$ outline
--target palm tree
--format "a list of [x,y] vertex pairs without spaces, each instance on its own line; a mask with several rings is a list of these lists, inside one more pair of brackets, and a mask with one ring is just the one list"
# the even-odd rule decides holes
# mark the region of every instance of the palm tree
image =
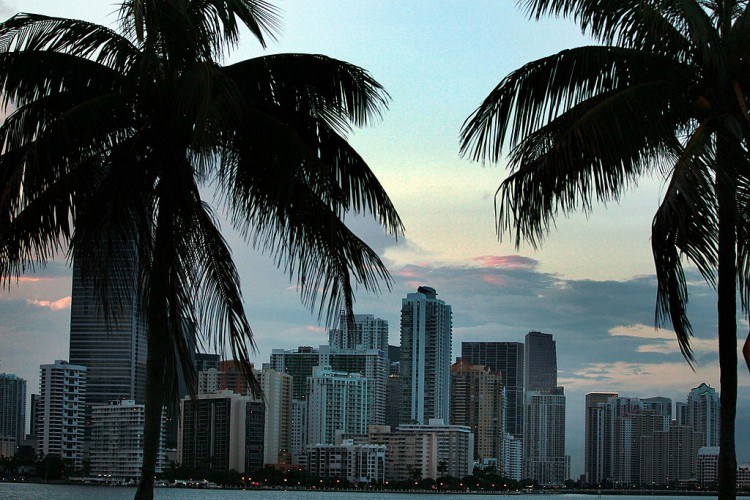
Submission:
[[599,45],[574,48],[527,64],[504,78],[467,120],[461,134],[461,152],[475,160],[498,161],[503,150],[508,149],[510,174],[496,192],[497,230],[515,232],[516,247],[524,240],[537,247],[558,215],[580,209],[587,213],[595,202],[617,201],[626,187],[636,184],[641,175],[655,172],[667,178],[667,188],[652,225],[652,246],[658,282],[656,306],[656,326],[671,322],[686,360],[694,362],[690,344],[692,329],[686,314],[688,290],[683,271],[682,256],[693,262],[709,284],[716,287],[718,295],[718,330],[721,377],[720,497],[734,498],[736,466],[734,443],[737,379],[736,295],[738,284],[743,312],[748,313],[750,282],[748,134],[747,91],[750,80],[750,13],[747,0],[520,0],[530,17],[553,15],[573,18]]
[[269,254],[298,286],[304,303],[330,321],[342,307],[351,313],[355,283],[374,292],[391,278],[377,255],[344,224],[347,212],[371,214],[392,235],[403,230],[394,206],[366,163],[346,141],[346,132],[379,116],[387,103],[387,93],[364,69],[320,55],[286,54],[255,58],[229,65],[220,64],[227,52],[238,43],[239,30],[245,26],[262,45],[279,29],[278,11],[263,0],[124,0],[120,7],[118,31],[83,21],[20,13],[0,25],[0,91],[5,107],[12,110],[0,127],[0,275],[4,281],[47,262],[58,251],[68,250],[94,278],[105,312],[112,310],[124,278],[109,268],[108,262],[136,249],[139,272],[137,281],[147,321],[147,387],[143,469],[136,498],[151,498],[161,412],[165,396],[174,395],[178,368],[190,375],[186,325],[195,325],[204,338],[229,351],[251,380],[248,350],[253,347],[251,330],[245,315],[237,271],[214,216],[214,208],[202,199],[201,187],[215,188],[219,207],[248,242]]

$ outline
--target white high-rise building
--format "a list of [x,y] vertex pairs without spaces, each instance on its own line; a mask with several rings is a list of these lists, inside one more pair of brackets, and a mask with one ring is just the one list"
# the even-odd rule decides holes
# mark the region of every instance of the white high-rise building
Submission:
[[304,465],[305,459],[305,448],[307,444],[307,435],[308,401],[303,399],[292,399],[291,422],[291,447],[292,463],[298,465]]
[[697,387],[692,389],[687,398],[687,425],[691,426],[695,431],[703,433],[704,439],[702,446],[707,447],[719,447],[720,397],[716,390],[704,383]]
[[379,318],[375,318],[373,314],[355,314],[352,321],[347,321],[346,314],[342,312],[339,321],[338,328],[331,329],[329,332],[329,344],[331,348],[346,349],[378,349],[387,353],[388,349],[388,340],[389,326],[387,321]]
[[292,377],[287,374],[278,372],[269,368],[265,368],[255,375],[259,378],[264,397],[265,407],[264,464],[290,463],[291,459],[292,385]]
[[[90,450],[91,474],[95,476],[104,476],[121,481],[136,480],[140,477],[143,458],[143,438],[145,419],[145,406],[141,404],[136,404],[134,400],[111,401],[109,405],[96,405],[91,408],[91,443]],[[156,473],[162,473],[165,464],[164,437],[165,419],[163,415],[156,466]]]
[[73,464],[76,469],[81,468],[84,456],[84,438],[86,387],[86,367],[72,364],[62,360],[56,360],[54,364],[40,365],[40,391],[37,412],[37,435],[39,452],[44,455],[55,455]]
[[350,434],[363,434],[367,432],[369,419],[368,390],[368,379],[356,373],[340,372],[332,370],[329,366],[314,368],[312,377],[308,377],[308,393],[307,445],[320,444],[334,444],[336,431]]
[[526,391],[525,417],[523,448],[523,477],[534,480],[543,485],[557,485],[562,484],[566,481],[565,436],[565,407],[566,399],[561,386],[553,389]]
[[438,298],[435,289],[427,286],[419,286],[417,293],[410,293],[402,300],[401,319],[401,357],[402,403],[401,422],[411,422],[425,424],[432,419],[441,419],[449,422],[449,398],[452,331],[452,307]]

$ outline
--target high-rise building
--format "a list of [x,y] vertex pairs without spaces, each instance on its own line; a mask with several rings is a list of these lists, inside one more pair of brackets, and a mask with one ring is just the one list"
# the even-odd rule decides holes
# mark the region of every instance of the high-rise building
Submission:
[[551,334],[532,331],[525,336],[524,357],[524,391],[532,391],[550,389],[557,387],[557,367],[556,344]]
[[500,374],[491,372],[488,367],[480,365],[474,365],[462,360],[451,365],[450,406],[451,424],[468,426],[474,434],[474,458],[478,460],[493,459],[497,461],[501,474],[503,471],[501,466],[503,457],[503,389],[502,378]]
[[[128,249],[114,253],[109,260],[112,281],[102,294],[102,286],[96,283],[94,269],[84,269],[80,258],[74,258],[71,303],[70,344],[70,364],[87,367],[87,406],[104,405],[113,400],[134,400],[138,403],[144,403],[146,376],[146,324],[137,284],[136,250],[134,245]],[[103,306],[105,301],[108,306],[106,312]]]
[[31,394],[30,401],[29,436],[35,441],[34,447],[36,447],[36,438],[39,404],[40,398],[39,394]]
[[641,437],[641,483],[646,484],[668,484],[672,482],[694,480],[696,476],[698,451],[704,438],[701,432],[697,432],[690,426],[681,426],[673,422],[669,426],[668,430],[656,432]]
[[612,441],[609,420],[608,403],[611,398],[617,398],[618,393],[588,393],[585,399],[585,481],[587,485],[599,486],[602,482],[611,478]]
[[265,446],[266,440],[265,423],[267,422],[266,413],[267,405],[262,401],[251,401],[246,404],[245,441],[245,472],[261,469],[265,466]]
[[696,467],[696,479],[701,484],[712,484],[718,482],[718,459],[720,450],[719,447],[701,447],[698,452]]
[[307,422],[307,445],[320,444],[334,444],[337,431],[345,433],[363,434],[367,431],[369,419],[368,388],[368,379],[356,373],[333,371],[330,366],[323,366],[314,368],[312,376],[308,377]]
[[703,382],[697,387],[692,389],[687,398],[687,425],[691,426],[694,430],[703,434],[704,440],[701,446],[710,447],[714,447],[719,446],[720,401],[720,397],[716,390]]
[[[145,406],[132,400],[111,401],[109,405],[96,405],[91,408],[91,437],[90,456],[91,474],[95,476],[103,476],[122,481],[131,481],[140,479],[143,457],[143,438],[145,419]],[[163,472],[165,461],[165,420],[163,416],[156,465],[156,473]]]
[[542,485],[556,485],[563,484],[566,478],[565,433],[565,406],[566,400],[562,386],[550,389],[541,389],[526,391],[525,420],[523,446],[523,477],[534,480]]
[[13,447],[17,446],[25,439],[26,417],[26,380],[11,374],[2,373],[0,376],[0,438],[12,438],[15,443]]
[[462,342],[461,360],[474,365],[485,365],[493,372],[501,372],[505,394],[506,412],[505,417],[505,432],[511,434],[519,441],[523,438],[523,412],[524,354],[524,344],[516,342]]
[[503,455],[502,464],[504,476],[510,479],[518,481],[522,479],[522,463],[523,458],[522,449],[522,439],[516,439],[514,435],[507,434],[504,436],[503,447]]
[[373,314],[355,314],[350,322],[346,314],[342,312],[339,321],[338,327],[333,329],[329,330],[329,344],[331,348],[346,349],[378,349],[385,352],[386,356],[388,355],[388,340],[389,326],[387,321],[379,318],[375,318]]
[[391,373],[388,377],[386,385],[385,418],[385,425],[389,426],[395,429],[400,422],[402,407],[402,393],[401,382],[402,380],[400,374],[395,373]]
[[361,443],[386,446],[386,452],[385,481],[404,481],[413,480],[415,472],[422,478],[439,478],[438,465],[438,443],[437,434],[433,433],[402,432],[394,431],[388,426],[370,426],[368,434]]
[[402,422],[413,422],[425,424],[432,419],[449,420],[449,394],[452,332],[452,307],[438,298],[434,287],[420,286],[416,293],[410,293],[402,300],[401,319],[401,338]]
[[312,375],[314,367],[318,366],[319,362],[319,351],[309,346],[301,346],[294,350],[273,349],[270,358],[270,368],[278,372],[286,373],[292,376],[293,391],[292,394],[293,399],[303,400],[306,399],[307,384],[307,377]]
[[367,378],[368,394],[367,393],[369,424],[382,426],[385,422],[387,378],[388,365],[385,351],[378,349],[340,349],[327,346],[319,346],[319,366],[330,366],[332,370],[340,372],[357,373]]
[[264,442],[264,464],[287,464],[291,462],[292,379],[290,375],[272,370],[269,368],[265,368],[258,374],[263,392],[263,399],[265,403]]
[[[258,450],[258,437],[263,435],[262,427],[264,420],[260,413],[264,406],[248,396],[239,395],[229,390],[209,394],[199,395],[194,399],[185,397],[180,403],[180,424],[178,434],[177,462],[182,466],[203,471],[228,471],[232,469],[244,473],[262,459],[262,449]],[[260,442],[262,448],[262,438]]]
[[207,353],[195,352],[195,363],[196,371],[198,372],[212,368],[218,370],[221,360],[221,355],[212,353]]
[[85,403],[87,395],[86,367],[72,364],[58,359],[54,364],[40,365],[40,388],[37,423],[38,452],[44,455],[55,455],[73,464],[76,469],[82,468],[84,454]]
[[291,437],[290,435],[291,447],[292,463],[298,465],[304,465],[305,457],[305,448],[307,444],[307,425],[308,411],[307,400],[299,399],[292,399],[291,424]]

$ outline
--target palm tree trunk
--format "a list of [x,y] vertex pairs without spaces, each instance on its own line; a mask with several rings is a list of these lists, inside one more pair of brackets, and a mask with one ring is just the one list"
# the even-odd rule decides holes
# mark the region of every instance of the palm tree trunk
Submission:
[[156,462],[159,449],[164,391],[164,379],[166,347],[163,333],[150,325],[147,337],[147,376],[145,404],[144,449],[141,476],[135,496],[135,500],[152,500]]
[[718,251],[718,326],[720,374],[720,450],[718,466],[719,499],[734,499],[736,494],[735,420],[737,393],[737,367],[736,282],[736,179],[735,170],[736,166],[733,148],[720,136],[718,140],[717,162],[719,166],[716,183],[718,206],[719,244]]

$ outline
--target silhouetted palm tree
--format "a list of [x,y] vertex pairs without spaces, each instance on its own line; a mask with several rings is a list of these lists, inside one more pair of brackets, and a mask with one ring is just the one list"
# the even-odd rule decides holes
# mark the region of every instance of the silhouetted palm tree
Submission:
[[0,128],[0,275],[4,281],[46,261],[57,251],[68,249],[94,277],[106,310],[112,311],[112,292],[125,277],[116,275],[107,262],[137,247],[138,281],[148,326],[147,392],[144,461],[137,497],[151,498],[161,411],[165,391],[173,394],[179,365],[189,372],[188,330],[193,324],[222,351],[226,345],[247,376],[252,333],[244,312],[237,271],[210,207],[202,198],[200,186],[215,188],[221,206],[236,229],[257,248],[267,251],[297,284],[304,303],[331,320],[342,307],[352,310],[354,282],[376,291],[382,280],[390,284],[388,272],[374,251],[348,229],[343,220],[347,212],[371,214],[389,233],[400,234],[402,226],[392,203],[365,162],[345,140],[350,127],[364,125],[384,109],[388,94],[360,67],[318,55],[291,54],[262,57],[228,65],[220,65],[228,50],[237,44],[240,27],[246,26],[261,44],[279,28],[278,12],[263,0],[125,0],[119,9],[119,31],[82,21],[21,13],[0,25],[0,93],[10,112]]
[[656,325],[671,322],[685,358],[694,361],[689,341],[693,331],[686,315],[688,292],[681,259],[687,257],[718,292],[718,328],[721,381],[720,496],[727,498],[735,495],[736,464],[734,443],[737,379],[736,293],[739,280],[743,310],[747,312],[750,286],[749,201],[747,88],[750,83],[750,14],[747,0],[523,0],[519,3],[535,18],[548,15],[571,17],[601,45],[574,48],[527,64],[503,79],[462,127],[462,152],[476,160],[496,161],[507,146],[511,173],[499,188],[496,200],[499,233],[514,231],[516,246],[524,239],[536,247],[559,215],[580,209],[587,213],[595,202],[617,201],[624,189],[636,183],[641,175],[656,172],[668,179],[667,190],[652,223],[652,244],[658,281]]

